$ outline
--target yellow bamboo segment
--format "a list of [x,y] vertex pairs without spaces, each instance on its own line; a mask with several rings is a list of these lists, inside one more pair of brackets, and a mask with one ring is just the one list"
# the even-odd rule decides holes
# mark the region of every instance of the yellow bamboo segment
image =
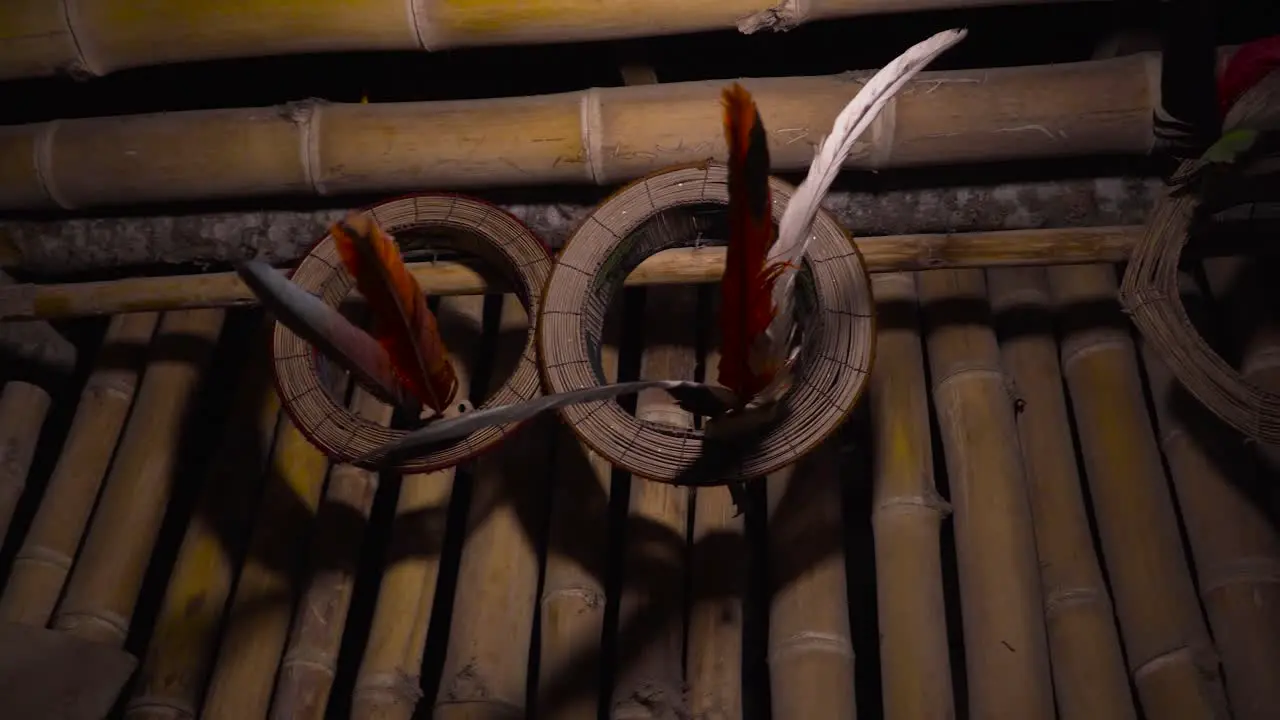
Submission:
[[[312,568],[306,589],[299,601],[272,700],[271,717],[276,720],[322,720],[325,716],[352,595],[364,532],[378,486],[378,474],[343,463],[332,468],[315,524],[311,554]],[[393,409],[356,385],[350,405],[353,412],[382,425],[390,424]]]
[[[455,469],[451,468],[431,473],[405,476],[401,481],[387,565],[383,573],[369,638],[354,690],[353,720],[409,720],[414,714],[421,699],[420,678],[429,622],[434,607],[445,523],[454,485]],[[470,396],[471,378],[468,373],[481,351],[476,339],[483,336],[483,296],[441,298],[437,322],[459,382],[456,398],[464,399]]]
[[[923,234],[862,238],[854,240],[870,273],[925,269],[1116,262],[1125,260],[1142,232],[1142,226],[1114,226],[940,234]],[[0,287],[0,318],[18,320],[66,318],[140,311],[256,305],[257,299],[234,272],[177,276],[141,277],[106,281]],[[723,274],[726,249],[722,245],[664,250],[643,261],[623,282],[628,286],[718,282]],[[442,296],[511,291],[501,280],[460,262],[409,263],[410,269],[427,294]]]
[[248,532],[280,413],[280,402],[271,382],[267,337],[274,323],[264,321],[241,371],[229,419],[210,467],[206,472],[194,514],[185,531],[152,636],[125,713],[126,720],[194,720],[199,714],[200,701],[217,648],[217,642],[238,562],[233,546]]
[[955,716],[942,579],[940,525],[951,509],[935,488],[926,381],[915,276],[909,273],[878,275],[872,279],[877,321],[876,361],[873,367],[869,397],[873,438],[873,507],[871,519],[875,543],[882,685],[885,719],[945,720]]
[[822,718],[832,720],[856,720],[857,714],[855,687],[855,659],[850,628],[843,536],[843,526],[837,434],[795,464],[766,478],[769,525],[770,572],[773,577],[768,640],[772,716],[779,718]]
[[[1273,717],[1280,704],[1280,684],[1275,681],[1280,662],[1280,538],[1265,510],[1247,490],[1257,486],[1256,470],[1238,435],[1225,429],[1177,383],[1166,365],[1150,347],[1144,345],[1143,353],[1161,435],[1161,443],[1169,466],[1193,553],[1201,595],[1220,656],[1234,720],[1260,720]],[[1207,318],[1193,282],[1183,275],[1183,305],[1202,328]]]
[[[307,440],[285,413],[281,414],[266,476],[264,494],[257,513],[246,559],[235,587],[227,624],[219,649],[200,717],[204,720],[251,720],[267,717],[275,678],[287,639],[293,608],[304,586],[300,571],[308,532],[312,528],[329,468],[329,459]],[[336,394],[341,398],[346,386],[345,378]]]
[[1146,410],[1135,350],[1126,320],[1120,315],[1113,267],[1104,265],[1058,267],[1047,272],[1052,296],[1067,325],[1060,352],[1085,464],[1085,469],[1130,673],[1146,716],[1174,720],[1229,718],[1215,651],[1204,624],[1184,553],[1155,434]]
[[[283,107],[200,110],[160,114],[62,120],[7,128],[0,136],[0,211],[48,205],[73,210],[107,205],[291,194],[391,193],[433,187],[456,188],[567,183],[617,184],[669,166],[726,157],[719,94],[728,79],[597,89],[552,95],[443,102],[348,104],[307,102]],[[1152,113],[1158,99],[1159,54],[1150,53],[1111,59],[1038,66],[923,72],[906,85],[881,115],[875,132],[855,147],[845,166],[864,169],[1098,154],[1146,154],[1152,146]],[[774,172],[807,169],[818,138],[867,79],[867,72],[832,76],[741,79],[760,106]]]
[[82,548],[52,622],[55,628],[91,640],[119,646],[124,642],[144,576],[174,483],[182,480],[174,476],[182,437],[196,408],[198,386],[224,322],[224,311],[207,309],[164,313],[152,341],[148,365]]
[[14,512],[26,488],[27,477],[39,437],[52,402],[47,390],[35,384],[19,380],[13,380],[5,384],[0,394],[0,539],[6,535]]
[[[636,720],[687,716],[683,686],[683,576],[689,489],[635,476],[631,478],[619,613],[618,671],[609,715],[616,720]],[[643,347],[639,374],[642,379],[693,379],[697,364],[696,345],[697,290],[693,287],[653,287],[646,290],[644,306]],[[644,390],[636,398],[636,417],[643,420],[692,429],[693,418],[662,391]]]
[[987,270],[989,296],[999,333],[1002,363],[1014,385],[1017,427],[1030,497],[1059,720],[1136,720],[1136,714],[1109,594],[1096,558],[1082,492],[1059,363],[1059,349],[1052,321],[1054,314],[1045,272],[1040,268]]
[[[593,720],[598,717],[598,703],[601,686],[597,662],[584,669],[574,663],[599,652],[602,640],[606,599],[604,581],[608,559],[608,509],[613,465],[586,447],[564,424],[557,424],[556,473],[552,480],[546,563],[541,602],[539,688],[547,688],[566,681],[572,672],[573,692],[563,699],[548,697],[546,692],[539,692],[537,717],[546,720]],[[616,303],[606,317],[602,335],[601,366],[606,383],[617,382],[621,320]]]
[[44,627],[50,620],[70,570],[134,398],[138,381],[146,360],[146,350],[159,318],[155,312],[118,315],[110,321],[93,371],[82,390],[77,411],[38,510],[0,596],[0,620]]
[[[539,573],[536,529],[542,527],[541,510],[547,487],[541,479],[549,461],[550,436],[544,423],[535,419],[494,453],[478,458],[472,476],[473,491],[459,569],[448,648],[433,716],[439,720],[524,717],[528,667]],[[493,375],[487,385],[497,387],[523,349],[532,322],[514,294],[503,295]]]
[[925,317],[933,399],[944,446],[953,508],[970,712],[973,717],[1046,718],[1054,716],[1053,692],[1032,516],[1013,406],[995,335],[989,326],[986,284],[983,271],[975,270],[921,272],[916,279]]
[[[128,0],[104,0],[88,3],[65,0],[10,0],[0,7],[0,80],[46,76],[67,70],[99,76],[126,68],[217,59],[345,51],[435,51],[460,47],[593,41],[738,28],[745,32],[780,24],[785,28],[815,20],[927,9],[980,7],[997,3],[992,0],[817,0],[797,6],[786,6],[767,0],[740,0],[691,6],[678,0],[369,0],[258,1],[229,4],[176,3],[140,3]],[[1024,5],[1055,0],[1021,0]]]

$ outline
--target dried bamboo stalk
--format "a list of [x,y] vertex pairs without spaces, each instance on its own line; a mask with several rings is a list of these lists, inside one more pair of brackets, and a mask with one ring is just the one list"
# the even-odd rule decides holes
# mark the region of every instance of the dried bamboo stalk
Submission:
[[[547,426],[535,420],[504,444],[499,452],[479,458],[472,474],[473,492],[458,577],[448,648],[433,717],[443,720],[478,717],[491,718],[524,717],[528,664],[540,567],[535,534],[544,524],[535,497],[545,497],[545,485],[538,478],[549,462]],[[497,346],[493,356],[500,359],[518,357],[533,323],[513,293],[505,294],[503,300]],[[502,380],[499,370],[488,384],[495,388]]]
[[[860,238],[855,241],[869,273],[948,268],[1068,264],[1123,261],[1143,232],[1142,226],[1115,226],[942,234],[924,234]],[[29,284],[0,289],[0,318],[15,320],[45,319],[49,320],[147,310],[168,310],[189,308],[247,306],[258,304],[255,297],[234,272],[178,276],[139,277],[120,280],[58,284]],[[628,286],[718,282],[724,272],[725,246],[667,249],[643,261],[623,282]],[[511,290],[502,280],[460,262],[409,263],[408,265],[426,293],[439,296],[477,294]]]
[[876,362],[873,366],[869,399],[873,438],[873,508],[871,517],[876,556],[881,671],[885,718],[892,720],[910,718],[941,720],[955,717],[941,566],[940,525],[951,509],[935,490],[928,402],[915,275],[907,273],[874,276],[873,294],[877,304]]
[[54,628],[94,641],[117,645],[123,644],[171,492],[182,434],[196,407],[198,386],[222,328],[225,312],[205,309],[164,313],[152,342],[148,365],[82,548],[52,622]]
[[[593,720],[597,718],[601,681],[596,662],[583,671],[575,664],[582,657],[595,653],[601,647],[606,599],[604,580],[608,558],[608,508],[613,467],[579,440],[566,425],[557,424],[556,474],[552,479],[546,562],[541,601],[539,688],[563,681],[572,671],[574,693],[553,705],[545,693],[539,693],[536,716],[545,720]],[[619,312],[608,313],[602,334],[601,365],[605,382],[617,382],[621,321]]]
[[[617,720],[671,720],[687,716],[683,671],[683,574],[689,500],[689,489],[635,476],[631,477],[619,612],[618,670],[611,701],[611,717]],[[640,375],[642,379],[694,379],[697,364],[696,345],[697,290],[693,287],[652,287],[646,291]],[[636,417],[642,420],[692,429],[694,419],[661,391],[645,390],[636,397]],[[637,632],[638,623],[644,623],[644,632]]]
[[[305,591],[298,604],[273,695],[271,717],[277,720],[324,720],[331,690],[360,558],[361,545],[378,486],[377,474],[346,464],[333,467],[316,519],[311,555],[313,568]],[[358,386],[353,389],[350,407],[354,413],[383,425],[391,423],[392,409]]]
[[970,712],[975,717],[1053,718],[1054,702],[1032,517],[1013,407],[994,332],[989,328],[986,284],[982,270],[944,270],[918,274],[918,287],[926,321],[927,347],[933,386],[932,392],[945,451],[954,516]]
[[271,383],[267,338],[274,324],[265,320],[242,368],[230,414],[211,465],[207,470],[192,520],[188,524],[166,589],[154,631],[124,716],[128,720],[194,720],[199,714],[202,695],[217,648],[217,642],[239,560],[238,543],[248,531],[262,485],[263,474],[280,416],[280,401]]
[[[62,120],[0,128],[0,210],[51,207],[82,209],[93,206],[272,195],[391,193],[430,187],[466,188],[567,183],[614,185],[675,164],[726,156],[718,95],[727,79],[627,87],[597,88],[555,95],[420,103],[339,104],[309,101],[280,107],[199,110],[175,113]],[[1158,53],[1042,66],[923,72],[903,89],[877,121],[877,130],[851,154],[846,167],[875,168],[1102,154],[1146,154],[1151,148],[1152,111],[1158,101]],[[770,128],[770,157],[775,172],[799,171],[808,167],[816,138],[809,128],[826,128],[870,74],[861,72],[822,77],[741,79],[761,108],[765,128]]]
[[1136,715],[1108,589],[1095,556],[1063,388],[1058,345],[1052,323],[1053,312],[1046,275],[1040,268],[987,270],[988,291],[1000,337],[1001,359],[1016,391],[1018,433],[1030,497],[1058,713],[1061,720],[1136,720]]
[[1047,273],[1053,299],[1068,326],[1061,345],[1062,363],[1081,445],[1091,497],[1130,673],[1146,716],[1172,719],[1228,717],[1216,654],[1204,624],[1182,548],[1173,505],[1152,424],[1146,412],[1135,351],[1126,323],[1120,315],[1113,267],[1103,265],[1056,267]]
[[0,599],[0,620],[43,627],[49,622],[68,575],[131,406],[146,357],[146,349],[160,317],[155,313],[119,314],[110,321],[94,369],[83,388],[77,410],[38,511],[18,553]]
[[[382,578],[367,646],[355,685],[352,716],[356,720],[408,720],[413,717],[422,696],[420,678],[429,624],[434,605],[446,517],[454,486],[455,469],[451,468],[431,473],[404,476],[401,481],[387,565]],[[440,299],[439,326],[458,379],[457,398],[469,398],[472,379],[467,373],[482,350],[475,341],[483,335],[483,297],[473,296]]]
[[6,382],[0,394],[0,538],[4,538],[8,531],[13,514],[26,488],[27,477],[39,437],[52,402],[50,395],[46,389],[34,383],[18,380]]
[[822,717],[832,720],[855,720],[857,716],[854,651],[851,636],[845,566],[837,435],[795,464],[769,476],[765,481],[768,507],[770,570],[773,580],[768,639],[772,716],[780,718]]
[[[237,581],[227,620],[200,717],[206,720],[250,720],[268,717],[274,683],[285,646],[294,606],[305,584],[300,572],[306,540],[312,528],[330,465],[328,458],[307,440],[285,413],[281,413],[261,501],[255,520],[247,555]],[[345,395],[345,377],[336,395]]]
[[[1248,491],[1256,485],[1256,471],[1238,435],[1227,430],[1179,385],[1165,364],[1149,345],[1142,348],[1164,450],[1193,552],[1201,597],[1219,650],[1233,717],[1237,720],[1261,720],[1273,716],[1280,705],[1280,684],[1275,683],[1276,669],[1280,667],[1280,538],[1266,511]],[[1200,327],[1206,327],[1204,309],[1193,282],[1186,275],[1181,276],[1183,305]]]

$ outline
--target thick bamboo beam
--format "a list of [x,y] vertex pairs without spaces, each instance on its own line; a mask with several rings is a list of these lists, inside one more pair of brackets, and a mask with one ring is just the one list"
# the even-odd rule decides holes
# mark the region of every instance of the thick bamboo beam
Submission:
[[[614,185],[675,164],[725,157],[719,93],[728,79],[586,90],[553,95],[418,103],[343,104],[309,101],[278,107],[200,110],[174,113],[63,120],[0,128],[0,210],[39,208],[77,209],[109,205],[288,195],[332,195],[564,183]],[[846,162],[846,167],[867,169],[1086,155],[1146,154],[1152,146],[1152,111],[1158,101],[1159,54],[1150,53],[1113,59],[1051,65],[921,73],[896,96]],[[861,71],[832,76],[742,79],[761,107],[773,169],[784,173],[808,168],[815,144],[869,75]]]
[[[985,232],[949,235],[908,235],[860,239],[855,242],[870,273],[933,269],[1116,262],[1126,259],[1144,230],[1139,226],[1122,226]],[[139,277],[122,280],[61,284],[26,284],[0,288],[0,319],[12,320],[57,319],[129,312],[254,305],[258,301],[234,272],[178,276]],[[625,280],[627,286],[718,282],[724,270],[725,246],[664,250],[641,263]],[[466,264],[454,262],[414,263],[408,265],[426,293],[443,296],[487,293],[509,289],[501,281]]]
[[[10,0],[0,6],[0,80],[47,76],[62,72],[98,76],[128,68],[215,59],[351,51],[436,51],[460,47],[575,42],[676,34],[737,28],[745,34],[772,27],[783,30],[814,20],[931,9],[979,7],[1004,4],[1001,0],[812,0],[803,4],[778,0],[732,0],[692,5],[678,0],[326,0],[311,2],[163,3],[141,6],[130,0],[75,2],[71,0]],[[1017,0],[1020,5],[1062,0]]]

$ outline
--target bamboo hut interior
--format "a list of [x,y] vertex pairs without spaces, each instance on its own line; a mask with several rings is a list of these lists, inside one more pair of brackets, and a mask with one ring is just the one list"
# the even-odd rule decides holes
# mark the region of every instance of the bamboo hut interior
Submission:
[[[1280,8],[1268,2],[987,0],[424,0],[143,2],[139,0],[6,0],[0,3],[0,675],[0,716],[21,720],[499,719],[1280,720],[1280,448],[1219,418],[1184,375],[1123,294],[1127,269],[1173,210],[1166,178],[1195,129],[1231,49],[1280,32]],[[872,72],[932,33],[955,27],[969,34],[905,87],[846,161],[822,213],[854,238],[873,306],[855,344],[868,354],[851,412],[811,452],[734,490],[648,478],[600,455],[555,412],[542,414],[456,465],[411,473],[379,472],[332,460],[284,406],[298,401],[273,371],[275,321],[233,269],[248,257],[291,268],[353,207],[405,229],[394,233],[438,320],[466,409],[482,406],[532,363],[540,285],[566,244],[579,241],[630,182],[726,156],[719,92],[737,78],[754,96],[767,131],[774,177],[798,185],[831,122]],[[638,222],[620,244],[649,233],[670,247],[636,261],[608,299],[589,360],[600,380],[716,380],[727,219],[722,202]],[[1280,289],[1275,284],[1275,170],[1196,228],[1172,279],[1193,331],[1257,397],[1280,392]],[[476,228],[496,217],[545,245],[547,256],[504,268],[459,235],[457,205],[444,192],[472,198]],[[317,378],[332,403],[372,426],[405,427],[404,416],[323,361]],[[616,400],[624,415],[691,434],[707,424],[655,388]],[[1280,69],[1260,85],[1259,114],[1280,119]],[[445,222],[420,221],[445,201]]]

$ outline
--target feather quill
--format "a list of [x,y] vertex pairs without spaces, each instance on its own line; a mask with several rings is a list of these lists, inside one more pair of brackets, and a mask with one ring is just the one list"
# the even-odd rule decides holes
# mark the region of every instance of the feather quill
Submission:
[[440,414],[453,401],[458,385],[456,374],[450,362],[434,316],[427,306],[424,293],[405,265],[395,241],[368,214],[353,213],[331,229],[337,249],[347,270],[355,280],[357,288],[369,303],[374,337],[388,354],[397,377],[420,402]]

